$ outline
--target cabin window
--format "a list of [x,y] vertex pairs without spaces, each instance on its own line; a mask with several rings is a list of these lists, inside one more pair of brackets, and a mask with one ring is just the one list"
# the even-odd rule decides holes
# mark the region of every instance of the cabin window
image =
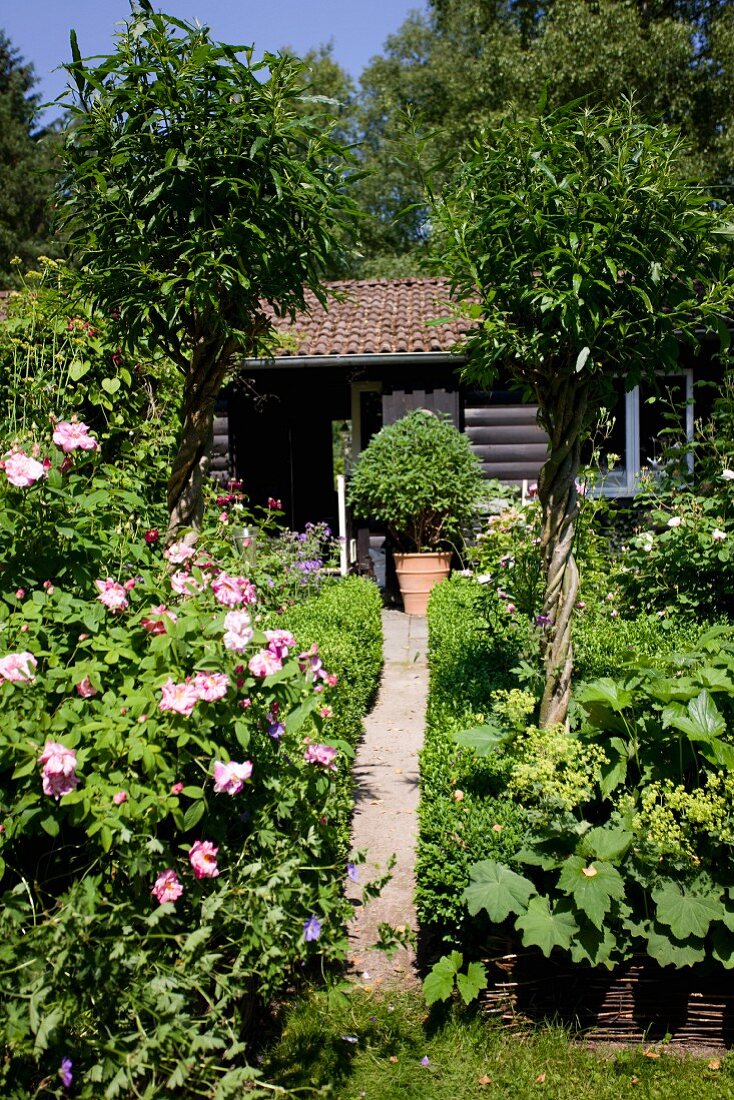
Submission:
[[[596,462],[602,474],[601,492],[609,496],[632,496],[639,487],[641,477],[662,472],[665,461],[665,452],[675,448],[676,442],[692,441],[694,428],[692,371],[688,369],[673,374],[659,375],[656,386],[642,385],[625,394],[621,380],[617,385],[617,402],[614,409],[603,415],[594,438],[587,446],[584,460],[589,462],[593,445]],[[681,459],[690,470],[693,456],[688,454]]]

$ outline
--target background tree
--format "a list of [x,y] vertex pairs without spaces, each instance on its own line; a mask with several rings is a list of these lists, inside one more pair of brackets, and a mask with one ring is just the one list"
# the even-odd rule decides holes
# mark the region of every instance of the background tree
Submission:
[[572,552],[578,509],[576,483],[581,443],[613,378],[622,378],[627,390],[675,361],[681,339],[695,345],[701,324],[725,332],[722,318],[734,295],[731,278],[725,279],[718,234],[730,232],[726,212],[717,213],[704,190],[682,180],[679,162],[683,145],[676,129],[639,122],[629,106],[622,109],[559,110],[536,120],[509,119],[477,139],[470,154],[434,202],[433,211],[441,230],[437,256],[460,300],[478,303],[468,308],[479,324],[469,335],[466,377],[489,389],[499,368],[504,368],[539,406],[539,421],[550,437],[549,455],[538,480],[542,514],[541,551],[545,581],[543,613],[546,684],[541,705],[542,725],[564,721],[569,701],[572,668],[571,619],[578,592],[578,574]]
[[[434,159],[452,162],[483,127],[497,126],[510,105],[521,119],[535,116],[543,92],[549,110],[584,96],[590,106],[617,104],[622,95],[633,96],[643,116],[681,126],[688,144],[680,169],[705,181],[724,200],[734,193],[734,14],[723,0],[429,0],[427,14],[412,14],[363,73],[356,109],[363,142],[360,157],[372,173],[359,186],[360,204],[375,218],[362,249],[371,265],[388,273],[399,259],[406,273],[425,271],[426,211],[421,206],[420,175],[407,157],[395,157],[403,114],[411,110],[425,128],[436,132]],[[409,215],[397,217],[407,207]]]
[[17,272],[11,261],[18,256],[24,269],[33,264],[40,252],[53,256],[58,255],[58,247],[49,239],[48,200],[54,186],[53,169],[58,140],[53,128],[45,129],[36,127],[39,97],[32,92],[36,82],[32,66],[26,64],[5,35],[0,30],[0,286],[15,285]]
[[346,193],[345,149],[332,138],[322,112],[304,113],[303,66],[291,57],[268,54],[253,64],[250,51],[212,42],[209,30],[154,12],[146,0],[118,37],[115,52],[92,66],[82,60],[72,33],[73,62],[67,67],[76,85],[70,108],[72,120],[63,153],[65,172],[58,196],[62,226],[79,267],[78,292],[118,320],[121,342],[130,349],[163,349],[183,374],[180,442],[168,485],[169,540],[184,528],[199,528],[203,510],[202,483],[207,469],[215,400],[237,354],[263,354],[271,327],[262,307],[266,302],[280,315],[303,309],[308,288],[324,301],[322,274],[342,248],[343,226],[353,216],[353,205]]

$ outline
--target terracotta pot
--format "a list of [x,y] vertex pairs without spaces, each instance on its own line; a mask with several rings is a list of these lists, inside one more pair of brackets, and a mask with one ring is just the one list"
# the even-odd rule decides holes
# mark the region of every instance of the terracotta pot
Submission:
[[432,552],[428,553],[394,554],[395,567],[406,614],[425,615],[430,592],[435,585],[449,576],[451,557],[451,552]]

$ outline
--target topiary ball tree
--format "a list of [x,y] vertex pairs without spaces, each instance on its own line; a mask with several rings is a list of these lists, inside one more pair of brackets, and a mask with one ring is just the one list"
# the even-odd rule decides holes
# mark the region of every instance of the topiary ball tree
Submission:
[[724,317],[731,304],[733,284],[724,269],[719,234],[730,234],[731,211],[720,208],[701,188],[680,175],[681,138],[675,128],[641,122],[628,102],[616,109],[580,109],[575,105],[532,120],[506,119],[500,127],[482,134],[433,205],[438,264],[477,324],[468,337],[465,377],[489,389],[501,369],[538,405],[538,420],[549,437],[549,455],[539,479],[542,520],[541,552],[545,578],[544,641],[545,687],[541,707],[543,726],[566,720],[573,664],[570,622],[578,593],[578,574],[572,553],[578,510],[576,485],[581,443],[614,379],[622,378],[627,389],[675,364],[681,341],[696,346],[700,329],[717,329],[726,337]]
[[390,536],[398,548],[406,552],[419,552],[462,541],[462,531],[473,519],[484,486],[480,463],[471,450],[468,438],[458,431],[450,421],[439,418],[427,410],[419,409],[377,432],[359,457],[350,481],[348,502],[359,517],[384,523]]
[[169,542],[183,529],[200,527],[203,514],[202,482],[207,469],[215,400],[237,354],[266,354],[270,324],[265,307],[280,316],[306,309],[306,290],[325,302],[322,273],[337,260],[355,207],[348,196],[349,152],[331,137],[331,123],[303,91],[303,65],[293,57],[268,54],[253,64],[252,49],[215,43],[208,30],[153,11],[147,0],[138,1],[110,56],[83,61],[72,31],[72,62],[66,67],[74,83],[62,102],[70,114],[63,154],[64,175],[57,196],[59,222],[78,270],[77,291],[118,322],[121,343],[131,350],[163,351],[174,361],[183,378],[180,438],[168,485]]

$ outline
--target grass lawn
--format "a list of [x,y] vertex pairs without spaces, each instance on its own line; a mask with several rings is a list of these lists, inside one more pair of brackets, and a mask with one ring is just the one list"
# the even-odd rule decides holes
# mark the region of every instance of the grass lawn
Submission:
[[521,1037],[476,1015],[454,1010],[428,1016],[419,994],[368,994],[357,990],[342,999],[316,993],[292,1006],[280,1042],[268,1053],[264,1078],[307,1097],[321,1095],[346,1100],[449,1100],[512,1098],[516,1100],[617,1100],[624,1097],[669,1100],[726,1100],[734,1097],[734,1056],[690,1057],[668,1051],[664,1045],[597,1051],[570,1040],[562,1030],[549,1028]]

